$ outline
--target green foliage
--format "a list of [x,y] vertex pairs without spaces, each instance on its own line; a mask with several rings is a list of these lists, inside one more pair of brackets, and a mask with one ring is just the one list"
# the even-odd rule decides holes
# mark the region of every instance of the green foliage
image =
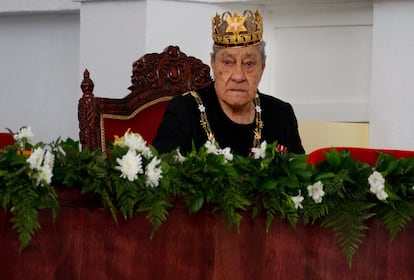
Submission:
[[369,211],[373,204],[365,203],[361,201],[346,201],[337,205],[330,210],[330,214],[324,217],[321,225],[324,227],[333,229],[338,237],[341,246],[350,265],[351,265],[353,256],[357,251],[362,242],[362,238],[365,236],[364,232],[367,228],[364,224],[365,221],[373,216]]
[[400,159],[395,159],[392,155],[386,154],[380,154],[376,164],[376,170],[382,174],[386,180],[386,186],[389,197],[386,201],[377,205],[375,211],[382,220],[391,233],[391,238],[394,239],[398,232],[402,230],[407,223],[411,220],[414,215],[414,158]]
[[[79,142],[71,139],[58,140],[49,145],[54,157],[52,184],[39,183],[19,145],[7,147],[0,151],[0,202],[2,207],[11,214],[12,227],[19,235],[22,249],[29,244],[32,237],[40,228],[38,217],[41,209],[51,209],[54,218],[59,207],[53,186],[72,188],[80,188],[82,193],[95,194],[117,222],[118,216],[127,220],[142,212],[153,227],[149,235],[152,239],[157,231],[167,219],[169,210],[177,203],[184,202],[191,215],[204,209],[222,213],[224,222],[229,227],[235,226],[239,230],[245,217],[251,215],[252,219],[261,215],[266,217],[265,230],[270,231],[275,220],[285,218],[294,228],[301,219],[305,225],[318,223],[323,227],[333,230],[350,265],[368,229],[366,221],[375,216],[381,219],[390,233],[390,237],[394,238],[414,216],[414,157],[395,159],[390,155],[380,153],[374,167],[353,159],[349,151],[339,151],[335,149],[325,153],[325,160],[314,166],[307,163],[307,156],[278,152],[276,143],[264,145],[265,150],[257,158],[234,155],[229,159],[227,154],[216,153],[205,146],[193,150],[183,158],[176,150],[160,156],[152,146],[138,154],[142,169],[133,180],[120,165],[123,158],[131,149],[126,145],[117,143],[109,147],[107,155],[97,150],[90,152],[79,148]],[[374,191],[369,179],[374,171],[379,172],[384,180],[385,184],[377,187],[383,192],[381,197]],[[150,183],[151,172],[145,169],[152,165],[160,169],[159,181]],[[46,145],[40,143],[29,149]]]
[[296,226],[299,216],[299,214],[292,201],[291,197],[297,195],[309,184],[312,173],[311,166],[307,164],[305,155],[295,155],[287,153],[281,153],[276,151],[276,143],[267,145],[266,151],[266,157],[261,159],[248,158],[244,160],[240,160],[236,166],[238,168],[243,169],[242,165],[251,167],[248,174],[248,177],[243,185],[249,189],[249,196],[252,202],[255,206],[253,214],[256,215],[261,212],[264,212],[266,216],[266,231],[269,231],[272,223],[276,217],[288,220],[292,226]]
[[54,220],[56,217],[56,213],[58,206],[55,190],[49,185],[38,185],[32,175],[34,171],[30,169],[28,164],[24,155],[18,146],[8,146],[0,151],[0,201],[1,205],[6,212],[9,210],[12,216],[11,220],[13,229],[17,231],[19,238],[21,242],[20,247],[21,251],[28,245],[35,234],[41,227],[38,218],[40,209],[51,209]]
[[377,214],[382,220],[390,232],[392,240],[398,234],[411,219],[414,215],[414,201],[407,201],[403,200],[397,202],[395,201],[388,203],[388,207],[377,207]]
[[[174,180],[176,184],[174,194],[178,198],[183,198],[191,214],[196,213],[202,208],[205,202],[215,206],[214,211],[222,211],[226,224],[230,227],[235,224],[238,229],[242,218],[241,211],[245,211],[247,206],[250,204],[245,194],[247,190],[242,187],[242,179],[236,169],[231,163],[226,161],[223,155],[217,155],[208,152],[204,146],[198,150],[194,150],[188,154],[183,162],[173,162],[171,169],[170,177],[174,177],[173,174],[178,175]],[[171,155],[175,153],[175,151],[171,153],[170,158],[175,158]]]
[[81,188],[82,193],[92,193],[98,197],[116,220],[117,214],[117,209],[113,202],[112,187],[108,182],[109,175],[108,170],[112,163],[107,159],[106,155],[99,150],[97,150],[90,152],[86,149],[82,150],[78,141],[69,138],[64,141],[60,139],[51,144],[53,152],[55,156],[55,160],[53,181],[53,185],[58,186],[62,186],[70,188],[76,187]]
[[325,195],[323,199],[323,203],[318,204],[310,199],[306,200],[306,206],[304,206],[304,220],[306,223],[321,219],[323,227],[332,228],[338,237],[341,246],[349,263],[352,264],[352,258],[361,243],[364,236],[364,231],[367,229],[364,222],[375,214],[369,210],[376,205],[369,201],[370,196],[368,184],[368,177],[372,171],[369,165],[359,162],[353,159],[348,151],[339,152],[334,148],[330,152],[325,154],[325,161],[318,164],[313,175],[314,177],[313,181],[320,181],[323,183]]

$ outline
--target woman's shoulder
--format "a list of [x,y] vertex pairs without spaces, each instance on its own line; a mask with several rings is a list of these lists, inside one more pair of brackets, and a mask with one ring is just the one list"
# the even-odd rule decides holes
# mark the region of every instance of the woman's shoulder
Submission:
[[261,93],[259,93],[260,103],[261,101],[261,107],[265,108],[269,108],[273,110],[279,110],[277,111],[284,110],[288,110],[290,111],[292,107],[290,103],[278,98],[267,94]]
[[172,108],[180,108],[184,107],[193,106],[195,101],[194,100],[193,95],[192,97],[191,92],[186,92],[182,94],[177,96],[174,96],[170,102],[169,103],[169,107]]
[[194,103],[195,100],[194,97],[195,94],[199,96],[204,100],[204,99],[208,99],[212,96],[214,92],[214,88],[210,86],[207,87],[198,89],[194,91],[188,91],[180,95],[174,97],[172,101],[182,103]]

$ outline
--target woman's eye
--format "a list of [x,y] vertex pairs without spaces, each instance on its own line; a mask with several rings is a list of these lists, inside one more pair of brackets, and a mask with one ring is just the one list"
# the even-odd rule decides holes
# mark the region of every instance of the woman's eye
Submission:
[[224,63],[226,65],[230,65],[231,63],[231,61],[229,60],[225,60]]
[[252,61],[248,61],[244,63],[246,64],[245,65],[249,67],[254,66],[254,62]]

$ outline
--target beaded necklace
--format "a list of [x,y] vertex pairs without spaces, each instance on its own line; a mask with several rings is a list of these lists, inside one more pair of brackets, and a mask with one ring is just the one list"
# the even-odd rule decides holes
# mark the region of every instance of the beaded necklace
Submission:
[[[200,112],[200,124],[203,128],[207,136],[208,140],[212,143],[219,149],[221,148],[215,138],[214,134],[211,129],[205,110],[206,109],[203,104],[202,100],[197,92],[191,90],[191,94],[195,99],[198,105],[198,108]],[[261,114],[260,99],[257,93],[254,99],[255,111],[255,124],[253,142],[252,148],[258,148],[260,145],[262,130],[264,124],[261,118]]]

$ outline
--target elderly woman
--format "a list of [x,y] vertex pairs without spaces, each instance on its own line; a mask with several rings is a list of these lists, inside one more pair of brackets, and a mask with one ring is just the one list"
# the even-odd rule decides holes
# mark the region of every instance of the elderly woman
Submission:
[[231,151],[240,155],[247,156],[251,153],[251,149],[259,146],[264,141],[271,143],[276,141],[290,152],[295,153],[304,153],[299,134],[295,115],[291,105],[276,98],[259,92],[258,86],[265,68],[265,44],[262,40],[263,30],[262,16],[257,12],[245,11],[243,16],[226,12],[221,16],[217,15],[213,18],[213,51],[211,55],[211,65],[214,77],[214,82],[211,86],[176,97],[170,102],[153,144],[161,154],[179,148],[184,153],[189,152],[194,144],[197,149],[209,140],[220,149],[230,147]]

